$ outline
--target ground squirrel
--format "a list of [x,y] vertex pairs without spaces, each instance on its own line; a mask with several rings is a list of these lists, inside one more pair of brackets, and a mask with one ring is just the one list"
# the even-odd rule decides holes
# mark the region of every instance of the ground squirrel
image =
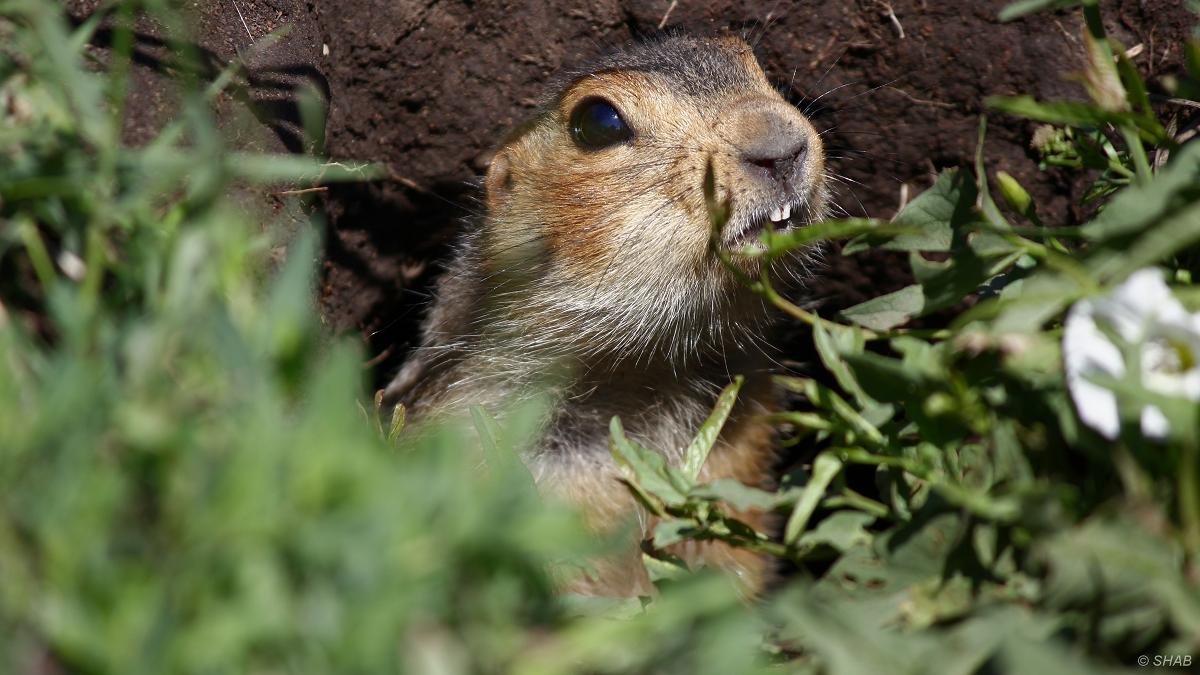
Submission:
[[[654,527],[620,483],[608,443],[610,418],[619,415],[629,436],[677,461],[724,387],[739,373],[748,377],[737,404],[703,471],[702,480],[728,476],[757,487],[770,482],[774,458],[772,429],[760,416],[776,407],[765,341],[769,316],[766,305],[725,269],[710,248],[710,221],[702,187],[711,161],[717,196],[732,208],[720,238],[724,247],[751,243],[770,221],[776,229],[801,226],[823,217],[827,194],[822,143],[812,124],[771,86],[746,42],[732,37],[702,38],[674,35],[630,45],[559,77],[536,115],[512,132],[497,148],[485,178],[486,213],[466,235],[441,280],[417,350],[385,391],[388,400],[404,402],[414,421],[479,403],[499,415],[512,400],[534,391],[549,392],[553,400],[539,441],[524,459],[541,490],[579,504],[592,527],[605,531],[635,516],[646,535]],[[635,544],[624,555],[596,562],[592,573],[571,583],[570,590],[601,595],[635,595],[651,588]],[[691,564],[716,566],[733,572],[748,593],[758,592],[769,578],[769,564],[759,556],[719,544],[690,544],[675,551]],[[771,525],[763,513],[737,514],[762,530]]]

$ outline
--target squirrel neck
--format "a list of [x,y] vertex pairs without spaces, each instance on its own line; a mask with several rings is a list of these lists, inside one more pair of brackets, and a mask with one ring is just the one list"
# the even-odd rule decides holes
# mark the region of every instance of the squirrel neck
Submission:
[[[662,326],[663,317],[632,318],[613,308],[611,317],[590,308],[574,316],[563,304],[564,289],[547,288],[532,276],[505,275],[489,268],[479,247],[479,235],[468,236],[440,283],[439,302],[431,312],[422,358],[431,368],[415,395],[406,398],[435,411],[476,403],[499,409],[522,397],[550,394],[558,415],[590,418],[606,432],[609,419],[616,414],[638,426],[654,426],[649,420],[656,413],[675,415],[689,430],[709,412],[719,392],[738,375],[767,374],[772,360],[763,347],[768,314],[756,296],[728,296],[731,302],[757,303],[741,308],[741,330],[730,329],[734,322],[725,316],[715,316],[693,326],[701,335],[687,335],[687,326]],[[645,326],[622,325],[621,321],[641,321]]]

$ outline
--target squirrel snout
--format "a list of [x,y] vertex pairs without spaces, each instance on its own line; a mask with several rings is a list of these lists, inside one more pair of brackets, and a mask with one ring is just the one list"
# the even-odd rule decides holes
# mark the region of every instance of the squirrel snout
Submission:
[[784,103],[765,102],[754,105],[742,106],[727,117],[723,125],[747,172],[751,175],[765,179],[786,188],[798,180],[812,143],[813,130],[811,126],[796,109]]

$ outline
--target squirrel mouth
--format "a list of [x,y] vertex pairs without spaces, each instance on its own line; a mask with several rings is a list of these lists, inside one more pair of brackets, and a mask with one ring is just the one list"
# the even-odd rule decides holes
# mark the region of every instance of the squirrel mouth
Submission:
[[741,223],[732,227],[727,224],[725,239],[726,245],[731,248],[749,247],[754,248],[761,248],[762,244],[758,237],[769,228],[777,232],[788,230],[802,225],[798,218],[799,214],[792,212],[798,210],[798,205],[791,202],[786,202],[772,208],[768,214],[753,214]]

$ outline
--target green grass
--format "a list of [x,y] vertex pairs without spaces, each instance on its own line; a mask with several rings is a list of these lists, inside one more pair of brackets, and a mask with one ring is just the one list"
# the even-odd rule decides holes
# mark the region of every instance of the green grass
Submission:
[[[681,569],[667,555],[646,556],[660,593],[651,600],[611,601],[557,596],[552,581],[608,546],[585,535],[576,514],[539,499],[516,455],[537,414],[518,410],[502,428],[482,414],[424,435],[396,434],[372,414],[357,346],[322,334],[312,301],[318,225],[285,237],[269,221],[253,222],[225,196],[234,185],[312,184],[372,175],[304,158],[239,155],[226,148],[207,111],[214,87],[183,76],[180,115],[155,141],[135,150],[118,142],[130,48],[121,18],[132,16],[132,2],[108,6],[117,21],[112,58],[97,64],[82,55],[94,23],[70,27],[54,2],[0,0],[0,671],[106,673],[811,673],[1099,672],[1136,666],[1139,655],[1200,656],[1200,464],[1197,405],[1136,376],[1096,381],[1115,392],[1125,424],[1112,442],[1082,424],[1068,393],[1062,366],[1063,316],[1075,302],[1107,295],[1137,269],[1156,265],[1188,308],[1200,308],[1194,249],[1200,238],[1200,144],[1179,146],[1156,117],[1135,72],[1097,32],[1091,78],[1117,83],[1125,104],[996,100],[995,109],[1051,123],[1044,161],[1092,172],[1101,213],[1082,228],[1048,228],[1015,180],[968,172],[946,173],[891,224],[858,221],[827,224],[790,236],[764,235],[771,259],[818,238],[845,238],[847,255],[873,247],[910,252],[915,285],[823,319],[785,301],[765,275],[746,282],[811,328],[823,371],[814,379],[780,378],[805,404],[776,420],[818,453],[774,494],[726,482],[698,486],[695,479],[737,387],[730,389],[678,468],[625,439],[614,421],[613,449],[639,499],[663,518],[653,542],[661,548],[683,538],[719,538],[794,562],[800,570],[762,604],[748,607],[719,575]],[[787,525],[774,539],[746,530],[728,516],[729,505],[775,508]],[[1200,100],[1200,41],[1183,45],[1191,71],[1171,82],[1173,98]],[[1160,408],[1171,430],[1161,441],[1142,436],[1139,411],[1149,403]],[[170,6],[139,2],[167,27],[179,23]],[[1173,345],[1183,371],[1196,361],[1183,334]],[[969,294],[980,298],[968,311],[945,318]],[[269,251],[287,245],[286,261],[276,269]],[[916,316],[936,325],[919,331],[905,327]],[[1165,166],[1148,161],[1155,150],[1171,151]],[[1095,31],[1096,5],[1083,3]]]

